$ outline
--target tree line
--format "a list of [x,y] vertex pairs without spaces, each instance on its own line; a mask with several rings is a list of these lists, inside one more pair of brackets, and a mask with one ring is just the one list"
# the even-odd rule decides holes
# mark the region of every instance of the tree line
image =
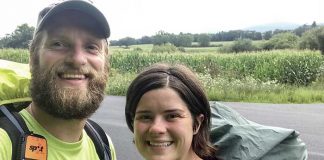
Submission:
[[284,30],[280,29],[270,30],[265,32],[261,32],[246,30],[237,30],[223,31],[216,33],[211,33],[207,34],[203,33],[202,34],[182,33],[177,34],[169,33],[162,31],[158,31],[155,35],[151,36],[144,36],[138,39],[136,39],[131,37],[127,37],[117,40],[110,41],[112,46],[123,46],[127,47],[131,45],[140,44],[150,44],[159,45],[167,43],[171,43],[177,47],[198,47],[192,44],[192,42],[197,42],[199,47],[205,47],[210,46],[209,42],[228,41],[234,41],[239,39],[262,40],[270,40],[273,36],[281,33],[290,32],[300,37],[307,31],[312,29],[318,27],[315,21],[310,25],[305,24],[296,28],[292,30]]
[[[293,41],[299,37],[305,36],[301,40],[300,48],[319,49],[321,47],[318,41],[320,38],[324,39],[324,36],[319,36],[322,30],[318,31],[319,25],[318,27],[315,21],[310,25],[305,24],[296,28],[292,30],[282,30],[278,29],[271,31],[261,32],[245,30],[237,30],[223,31],[216,33],[203,34],[181,33],[177,34],[169,33],[162,31],[158,31],[155,35],[151,36],[144,36],[138,39],[130,37],[126,37],[118,40],[114,40],[110,41],[110,45],[115,46],[123,46],[127,47],[131,45],[140,44],[149,44],[160,45],[169,43],[177,47],[205,47],[214,46],[209,42],[226,41],[240,41],[236,43],[239,44],[244,48],[250,48],[242,45],[251,45],[249,41],[260,40],[268,40],[272,43],[266,43],[260,49],[271,49],[282,48],[281,46],[277,46],[281,44],[281,36],[275,36],[287,33],[291,34],[289,35],[282,36],[287,39],[288,37],[289,41]],[[35,28],[27,24],[23,24],[18,26],[13,33],[9,34],[4,37],[0,38],[0,48],[28,48],[29,43],[33,36],[33,32]],[[280,41],[275,44],[274,40]]]
[[2,38],[0,40],[0,48],[28,48],[30,42],[33,37],[33,33],[35,29],[35,28],[25,23],[25,24],[20,25],[15,29],[13,33],[9,34],[7,34]]

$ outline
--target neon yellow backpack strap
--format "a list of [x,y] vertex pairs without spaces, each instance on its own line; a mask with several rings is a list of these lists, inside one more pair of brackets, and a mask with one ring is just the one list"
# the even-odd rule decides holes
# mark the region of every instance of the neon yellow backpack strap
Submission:
[[31,76],[28,64],[24,64],[0,59],[0,105],[13,103],[31,101],[31,98],[29,92],[29,85],[31,77]]

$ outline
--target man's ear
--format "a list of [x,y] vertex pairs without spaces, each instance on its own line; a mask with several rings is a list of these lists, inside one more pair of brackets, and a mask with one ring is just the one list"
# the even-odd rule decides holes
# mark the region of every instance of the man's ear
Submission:
[[197,116],[196,119],[196,120],[198,124],[194,126],[194,134],[193,132],[194,135],[197,134],[200,128],[201,124],[202,123],[204,119],[204,115],[202,114],[201,114]]

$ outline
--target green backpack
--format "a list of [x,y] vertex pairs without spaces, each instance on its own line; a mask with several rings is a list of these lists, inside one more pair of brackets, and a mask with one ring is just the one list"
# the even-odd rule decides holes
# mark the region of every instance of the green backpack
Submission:
[[0,59],[0,105],[9,104],[14,104],[26,102],[30,102],[31,100],[29,93],[29,84],[31,76],[31,75],[29,71],[29,65],[3,60]]

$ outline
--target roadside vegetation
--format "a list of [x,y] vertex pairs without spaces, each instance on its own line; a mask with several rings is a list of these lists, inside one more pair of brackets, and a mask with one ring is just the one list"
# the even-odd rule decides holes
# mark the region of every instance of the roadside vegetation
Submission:
[[324,103],[324,60],[319,51],[303,50],[278,50],[257,52],[253,52],[238,54],[224,54],[209,52],[197,54],[180,52],[171,54],[167,53],[162,54],[146,53],[139,53],[134,51],[130,51],[126,53],[121,53],[118,47],[112,49],[111,65],[113,69],[111,73],[110,84],[107,89],[107,93],[113,95],[124,95],[129,84],[140,70],[145,67],[157,62],[180,63],[188,66],[195,71],[202,82],[209,96],[210,100],[225,101],[261,102],[274,103]]
[[[144,45],[142,49],[140,44],[136,46],[132,46],[128,49],[116,47],[112,47],[110,60],[112,69],[110,73],[109,84],[105,92],[110,95],[125,95],[128,85],[143,68],[157,62],[180,63],[188,66],[195,71],[202,82],[208,95],[210,100],[217,101],[232,101],[255,102],[278,103],[324,103],[324,58],[319,51],[305,50],[275,50],[269,51],[249,52],[238,54],[233,53],[229,54],[220,54],[215,48],[214,52],[209,49],[198,54],[177,52],[173,53],[152,53],[147,51],[152,49],[152,45]],[[6,59],[23,63],[28,63],[28,51],[20,49],[0,49],[0,59]]]
[[[236,31],[222,32],[214,34],[188,34],[180,33],[179,35],[171,34],[161,31],[151,37],[145,36],[140,39],[136,39],[128,37],[115,41],[111,41],[110,54],[110,58],[111,68],[109,80],[109,85],[107,85],[106,94],[124,96],[130,83],[142,69],[154,63],[160,62],[175,63],[180,63],[186,65],[196,72],[204,87],[211,101],[230,101],[253,102],[276,103],[324,103],[324,27],[313,24],[310,26],[304,25],[292,31],[277,30],[269,32],[262,33],[251,31]],[[0,40],[0,59],[4,59],[24,63],[28,63],[29,52],[26,48],[26,40],[31,37],[24,33],[32,33],[30,28],[26,25],[18,26],[16,31]],[[18,45],[22,41],[22,45]]]

